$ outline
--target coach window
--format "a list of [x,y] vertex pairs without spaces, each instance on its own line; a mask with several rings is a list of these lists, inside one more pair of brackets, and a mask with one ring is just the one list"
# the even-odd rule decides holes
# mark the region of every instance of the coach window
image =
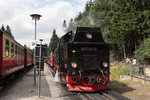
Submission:
[[11,43],[11,57],[15,56],[14,55],[14,43]]
[[23,56],[22,47],[20,53],[21,51],[21,59]]
[[23,48],[21,52],[22,52],[22,59],[24,56]]
[[9,40],[6,39],[5,48],[5,54],[7,58],[9,55]]
[[20,47],[18,45],[18,57],[20,57]]
[[15,45],[15,57],[17,57],[17,45]]

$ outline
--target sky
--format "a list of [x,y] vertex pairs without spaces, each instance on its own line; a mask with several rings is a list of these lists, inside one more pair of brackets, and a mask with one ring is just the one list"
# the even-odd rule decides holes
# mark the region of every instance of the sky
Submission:
[[6,27],[6,25],[9,25],[12,33],[15,38],[16,41],[23,45],[26,44],[28,47],[33,48],[32,43],[33,42],[35,41],[35,29],[34,31],[35,26],[34,19],[33,21],[29,14],[38,14],[42,15],[42,16],[38,22],[37,20],[37,43],[39,43],[39,39],[43,39],[43,43],[45,44],[45,43],[49,44],[51,36],[52,36],[53,29],[56,29],[56,34],[60,37],[65,34],[62,27],[63,21],[66,20],[68,24],[71,18],[75,18],[79,13],[84,11],[85,5],[89,0],[1,0],[0,3],[0,28],[2,24]]

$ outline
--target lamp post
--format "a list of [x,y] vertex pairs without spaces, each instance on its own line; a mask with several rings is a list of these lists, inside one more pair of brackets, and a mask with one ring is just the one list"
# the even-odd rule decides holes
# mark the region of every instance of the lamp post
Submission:
[[[32,20],[35,20],[35,48],[36,46],[36,21],[41,19],[39,18],[42,17],[41,15],[37,14],[32,14],[30,15],[32,18]],[[34,50],[34,85],[36,85],[36,56],[35,58],[36,54],[36,50]]]

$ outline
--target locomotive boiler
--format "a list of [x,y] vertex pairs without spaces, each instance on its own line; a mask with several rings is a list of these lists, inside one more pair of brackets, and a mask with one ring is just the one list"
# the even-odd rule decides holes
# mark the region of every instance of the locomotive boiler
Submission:
[[59,73],[60,77],[61,80],[66,83],[67,86],[69,90],[74,91],[82,91],[93,92],[105,89],[107,88],[107,84],[109,81],[109,45],[104,42],[100,29],[101,28],[87,27],[77,27],[72,30],[64,35],[65,36],[62,36],[54,52],[54,56],[52,56],[52,61],[54,58],[54,66]]

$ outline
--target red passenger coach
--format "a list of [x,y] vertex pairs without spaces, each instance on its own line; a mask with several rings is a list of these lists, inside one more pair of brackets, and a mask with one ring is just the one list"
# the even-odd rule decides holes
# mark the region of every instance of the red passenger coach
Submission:
[[52,51],[49,55],[47,59],[47,63],[51,66],[54,67],[54,51]]
[[3,68],[2,65],[3,67],[3,54],[2,56],[3,52],[2,54],[3,50],[3,47],[2,49],[3,45],[3,41],[2,43],[3,40],[2,33],[0,30],[0,76],[4,75],[3,74],[3,70],[2,72]]
[[24,66],[27,66],[33,64],[33,55],[20,44],[16,41],[10,36],[6,33],[0,30],[0,78],[3,78],[10,74],[11,74],[24,68]]
[[29,66],[33,65],[33,55],[29,50],[25,49],[24,52],[25,52],[24,55],[24,63],[25,67],[29,67]]
[[24,47],[22,46],[17,42],[10,36],[2,31],[0,31],[0,56],[1,60],[0,58],[0,76],[3,77],[7,75],[17,71],[24,68]]

